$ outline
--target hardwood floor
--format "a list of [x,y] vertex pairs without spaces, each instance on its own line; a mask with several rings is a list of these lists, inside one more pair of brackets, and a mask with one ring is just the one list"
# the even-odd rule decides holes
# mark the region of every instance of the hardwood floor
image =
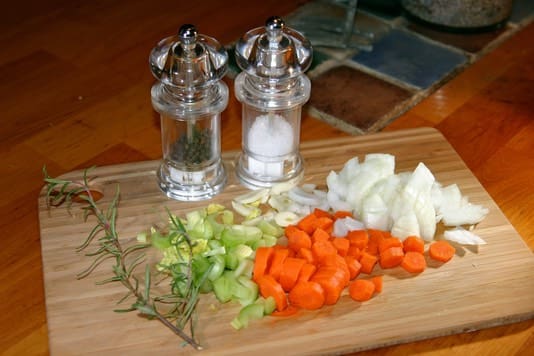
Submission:
[[[0,263],[0,349],[4,355],[36,355],[48,353],[37,206],[37,197],[42,185],[42,168],[44,164],[53,176],[78,168],[161,158],[159,120],[150,103],[150,87],[154,81],[148,68],[148,53],[158,40],[174,33],[182,23],[193,22],[200,31],[228,43],[253,27],[260,26],[269,15],[289,13],[303,1],[264,0],[260,2],[207,0],[188,5],[175,1],[57,1],[11,2],[0,15],[0,101],[2,112],[0,131],[1,178],[0,225],[1,232]],[[396,130],[410,127],[431,126],[440,130],[455,148],[532,250],[534,246],[534,71],[534,48],[531,43],[534,33],[534,24],[530,24],[385,129]],[[397,355],[417,353],[439,355],[451,353],[485,355],[525,355],[534,345],[534,324],[531,320],[469,333],[416,342],[362,353]],[[222,141],[224,150],[240,148],[241,138],[240,107],[232,92],[229,106],[223,115]],[[312,140],[345,134],[312,117],[304,117],[302,127],[302,140]]]

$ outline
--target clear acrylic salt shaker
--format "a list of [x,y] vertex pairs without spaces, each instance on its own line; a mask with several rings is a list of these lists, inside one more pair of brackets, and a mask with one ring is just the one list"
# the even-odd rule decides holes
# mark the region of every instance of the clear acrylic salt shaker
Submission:
[[227,51],[214,39],[198,33],[193,25],[186,24],[181,27],[178,34],[161,40],[151,52],[149,60],[152,73],[158,81],[152,87],[151,96],[154,109],[160,114],[162,142],[163,159],[158,171],[158,183],[161,190],[170,198],[186,201],[196,201],[212,198],[226,186],[227,176],[221,157],[220,129],[221,113],[228,104],[228,88],[221,78],[226,74],[228,59]]
[[269,187],[282,182],[298,182],[302,177],[304,169],[302,159],[299,151],[301,116],[302,106],[309,100],[311,88],[310,80],[304,73],[310,66],[312,59],[312,48],[310,42],[300,33],[286,26],[280,17],[274,16],[267,19],[265,26],[250,30],[237,42],[235,50],[236,60],[242,71],[235,79],[235,95],[242,104],[242,151],[236,162],[236,174],[242,184],[252,189]]

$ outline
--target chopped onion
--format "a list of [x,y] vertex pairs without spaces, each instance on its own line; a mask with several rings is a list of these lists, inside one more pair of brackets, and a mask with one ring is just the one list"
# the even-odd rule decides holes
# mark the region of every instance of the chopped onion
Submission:
[[275,213],[274,219],[277,224],[282,227],[286,227],[290,225],[296,224],[300,219],[300,217],[296,214],[292,212],[286,211],[282,212],[280,212],[276,214]]
[[365,229],[365,225],[361,222],[350,217],[344,217],[346,218],[337,219],[334,223],[332,235],[335,237],[342,237],[347,235],[351,231],[357,230],[361,230]]
[[316,206],[321,204],[321,199],[317,196],[311,192],[308,192],[304,190],[299,187],[294,187],[288,191],[288,197],[294,201],[295,202],[304,205],[314,205]]
[[487,244],[484,240],[475,234],[459,226],[454,229],[445,231],[444,234],[445,239],[461,244],[466,245],[478,245]]

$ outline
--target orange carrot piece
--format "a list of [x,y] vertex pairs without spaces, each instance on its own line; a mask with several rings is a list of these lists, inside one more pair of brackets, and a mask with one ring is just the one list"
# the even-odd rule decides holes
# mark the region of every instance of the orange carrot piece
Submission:
[[382,275],[378,276],[375,276],[371,278],[371,283],[372,281],[375,286],[375,293],[381,293],[383,288],[383,279]]
[[314,208],[313,213],[316,217],[321,218],[321,217],[325,217],[329,218],[333,220],[334,219],[333,215],[329,212],[319,208]]
[[300,309],[295,306],[289,305],[283,310],[281,311],[276,310],[270,314],[271,316],[280,317],[286,317],[295,315],[299,310]]
[[330,240],[330,234],[326,231],[320,228],[317,228],[312,235],[312,243],[318,241],[326,241]]
[[334,238],[333,240],[332,238],[332,243],[336,249],[338,254],[341,256],[346,256],[348,252],[350,245],[350,241],[346,238]]
[[272,296],[275,300],[276,308],[279,312],[287,308],[287,297],[281,285],[270,275],[264,275],[258,279],[258,283],[260,294],[265,298]]
[[378,248],[380,241],[384,239],[385,238],[382,230],[368,229],[369,239],[369,240],[366,251],[371,254],[376,255],[378,255],[379,251]]
[[318,228],[320,228],[326,231],[328,231],[332,230],[334,220],[328,217],[318,217],[315,223],[315,227]]
[[320,240],[316,241],[312,244],[312,252],[314,259],[317,263],[325,263],[328,259],[332,259],[337,255],[337,251],[334,246],[330,241],[324,241]]
[[400,265],[404,257],[404,252],[402,247],[390,247],[380,253],[379,260],[380,266],[385,269],[388,268],[392,268]]
[[350,283],[349,288],[349,293],[350,297],[356,301],[362,302],[371,299],[375,290],[375,285],[372,281],[365,279],[356,279]]
[[320,268],[311,279],[310,281],[319,283],[324,290],[325,296],[325,300],[324,304],[329,305],[336,304],[340,297],[341,293],[344,288],[344,284],[342,278],[337,271],[319,271],[323,268]]
[[300,248],[296,255],[296,257],[304,259],[308,263],[313,264],[314,262],[313,254],[310,248]]
[[271,265],[267,273],[267,274],[272,276],[275,280],[279,281],[281,270],[282,272],[283,264],[284,260],[288,257],[289,253],[289,249],[285,248],[276,248],[274,250],[271,262]]
[[361,255],[361,251],[358,247],[354,245],[350,245],[349,248],[349,250],[347,252],[347,256],[351,256],[358,260],[360,259]]
[[440,240],[432,243],[429,248],[429,256],[433,259],[442,262],[448,262],[454,255],[456,251],[454,247],[448,242],[444,240]]
[[317,223],[318,217],[312,213],[305,216],[297,223],[297,227],[302,230],[311,235],[315,230],[317,227]]
[[355,246],[361,251],[368,247],[367,246],[369,241],[369,236],[367,231],[365,230],[352,230],[354,231],[350,231],[347,235],[347,239],[351,242],[350,243],[351,246]]
[[300,248],[311,248],[312,241],[311,240],[310,235],[306,232],[300,229],[295,227],[290,229],[286,227],[285,231],[288,243],[288,247],[294,251],[298,252]]
[[378,261],[378,257],[365,251],[363,251],[361,256],[360,261],[359,261],[361,265],[361,272],[363,273],[370,274]]
[[301,268],[297,283],[303,281],[309,281],[315,272],[316,272],[317,268],[314,264],[309,263],[305,263]]
[[347,264],[348,270],[349,268],[350,279],[352,280],[358,276],[360,272],[361,268],[361,264],[355,257],[348,255],[344,257],[344,258]]
[[353,217],[353,216],[352,212],[348,211],[344,211],[340,210],[341,211],[335,211],[333,215],[334,219],[339,219],[347,217]]
[[408,236],[403,242],[403,248],[405,252],[412,251],[422,253],[424,253],[424,245],[425,243],[423,239],[419,237],[412,235],[413,236]]
[[280,274],[280,278],[279,280],[282,287],[286,292],[290,291],[293,288],[297,281],[302,267],[306,262],[304,259],[302,259],[291,257],[289,257],[284,260],[282,267],[282,270]]
[[294,306],[309,310],[315,310],[320,308],[324,305],[325,301],[325,293],[322,286],[318,282],[308,281],[306,282],[298,282],[291,290],[288,295],[289,303]]
[[273,247],[258,247],[256,250],[255,261],[254,259],[253,280],[256,281],[260,277],[266,274],[270,267],[271,260],[273,255],[274,251]]
[[404,256],[401,266],[402,268],[411,273],[419,273],[423,272],[426,268],[426,261],[424,256],[422,253],[414,251],[407,251]]
[[398,238],[394,237],[389,237],[391,238],[385,238],[380,240],[378,244],[378,249],[380,254],[381,253],[391,247],[403,247],[403,245],[402,241]]

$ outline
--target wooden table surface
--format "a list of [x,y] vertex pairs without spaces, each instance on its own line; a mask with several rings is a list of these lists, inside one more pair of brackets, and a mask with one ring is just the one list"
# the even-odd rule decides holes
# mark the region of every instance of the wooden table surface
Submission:
[[[244,1],[198,1],[191,5],[163,0],[97,1],[79,2],[59,0],[51,2],[27,1],[4,6],[0,15],[0,91],[2,114],[0,129],[1,175],[0,227],[2,244],[0,250],[0,353],[7,355],[35,355],[48,353],[39,230],[37,214],[37,197],[42,185],[42,168],[45,163],[52,176],[81,168],[161,158],[159,118],[152,108],[149,94],[153,79],[148,68],[148,54],[158,40],[174,33],[182,23],[194,23],[201,32],[228,43],[253,27],[260,26],[269,15],[289,13],[303,1],[264,0],[260,2]],[[534,48],[531,44],[534,28],[531,24],[495,49],[385,129],[390,130],[426,126],[435,127],[443,133],[529,246],[534,250],[534,165],[532,159],[534,148]],[[524,355],[534,347],[534,321],[528,321],[467,333],[389,347],[362,353],[395,355],[416,354]],[[223,113],[222,142],[224,150],[239,149],[241,138],[240,106],[231,92],[230,107]],[[302,141],[347,135],[308,115],[302,120]]]

